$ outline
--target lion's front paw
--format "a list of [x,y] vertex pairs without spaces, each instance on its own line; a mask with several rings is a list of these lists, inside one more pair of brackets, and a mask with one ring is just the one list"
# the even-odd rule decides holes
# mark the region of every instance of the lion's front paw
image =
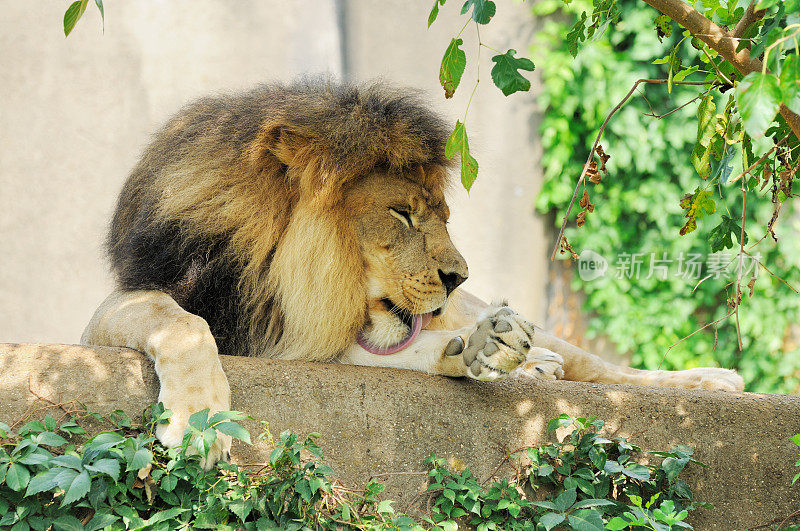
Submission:
[[534,331],[533,326],[513,310],[505,306],[490,308],[484,319],[480,320],[465,342],[461,336],[456,337],[447,346],[444,353],[448,356],[461,355],[467,368],[466,375],[471,378],[486,381],[491,381],[503,378],[524,362],[531,347]]
[[515,370],[515,374],[531,378],[557,380],[564,377],[563,365],[564,361],[561,356],[547,349],[539,347],[532,347],[525,361]]
[[[173,412],[168,424],[160,424],[156,430],[156,435],[160,442],[169,448],[179,446],[182,442],[191,414],[209,408],[209,416],[220,411],[230,410],[230,392],[227,380],[222,373],[199,385],[188,382],[162,386],[159,398],[166,408]],[[218,432],[215,440],[206,456],[201,456],[201,466],[207,470],[211,468],[220,460],[229,460],[232,441],[231,436]],[[189,446],[189,453],[197,453],[193,446]]]

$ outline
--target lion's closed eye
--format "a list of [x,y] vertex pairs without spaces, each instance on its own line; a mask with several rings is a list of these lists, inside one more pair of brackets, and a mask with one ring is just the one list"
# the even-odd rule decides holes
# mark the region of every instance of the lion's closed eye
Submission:
[[404,224],[406,228],[410,228],[415,226],[414,221],[410,212],[406,210],[389,208],[389,212],[391,215],[399,220]]

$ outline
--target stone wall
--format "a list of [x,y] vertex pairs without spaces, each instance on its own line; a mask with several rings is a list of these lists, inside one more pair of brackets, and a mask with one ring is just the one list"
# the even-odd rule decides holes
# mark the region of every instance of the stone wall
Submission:
[[[424,470],[422,462],[430,453],[463,460],[479,478],[485,478],[502,459],[502,450],[547,442],[546,421],[560,414],[595,415],[605,420],[610,434],[628,437],[645,450],[663,450],[681,442],[696,447],[695,456],[710,467],[697,468],[686,477],[699,500],[711,502],[717,509],[698,511],[692,522],[697,530],[742,530],[800,509],[800,487],[790,486],[798,451],[788,438],[800,431],[800,400],[797,396],[722,393],[567,382],[507,382],[490,384],[427,375],[411,371],[326,364],[298,363],[223,356],[223,364],[231,383],[234,408],[268,422],[274,435],[287,428],[302,434],[314,431],[323,434],[320,442],[331,465],[345,484],[362,484],[374,474]],[[114,348],[92,348],[63,345],[0,345],[0,421],[9,422],[23,415],[37,398],[31,391],[55,401],[81,400],[92,410],[106,413],[118,408],[136,416],[157,397],[158,385],[150,360],[133,350]],[[420,487],[420,477],[389,474],[379,479],[389,486],[386,494],[402,510]],[[235,444],[233,457],[241,462],[265,461],[268,451],[263,443],[250,447]],[[258,430],[256,422],[246,427]]]

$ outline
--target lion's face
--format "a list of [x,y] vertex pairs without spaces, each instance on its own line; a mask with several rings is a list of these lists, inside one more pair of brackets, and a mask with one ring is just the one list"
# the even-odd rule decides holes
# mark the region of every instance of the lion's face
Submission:
[[451,292],[468,277],[467,263],[451,242],[446,226],[449,210],[443,196],[434,194],[415,182],[395,176],[390,177],[380,173],[374,173],[356,182],[345,193],[346,209],[355,221],[364,261],[368,299],[367,303],[369,319],[362,336],[375,347],[386,347],[401,343],[419,319],[424,327],[432,317],[441,313]]

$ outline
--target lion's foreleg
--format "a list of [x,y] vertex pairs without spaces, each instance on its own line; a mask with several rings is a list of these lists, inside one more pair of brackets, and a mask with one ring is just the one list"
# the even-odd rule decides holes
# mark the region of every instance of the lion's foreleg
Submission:
[[[230,409],[230,388],[219,359],[216,343],[205,320],[184,310],[168,294],[158,291],[114,291],[99,307],[84,332],[80,342],[87,345],[127,347],[141,351],[153,359],[160,384],[159,400],[174,413],[169,424],[159,425],[156,436],[167,446],[175,446],[181,443],[189,415],[209,407],[211,413]],[[205,464],[209,466],[221,458],[227,458],[231,443],[230,437],[219,433]]]
[[536,327],[533,345],[559,354],[563,359],[564,380],[619,384],[630,384],[669,387],[694,388],[734,391],[742,391],[744,386],[742,378],[732,370],[716,368],[698,368],[680,371],[648,370],[640,370],[613,364],[583,350]]
[[534,327],[506,305],[486,307],[474,324],[453,330],[423,330],[411,345],[396,353],[389,355],[376,355],[355,344],[339,359],[343,362],[360,365],[403,368],[450,376],[466,376],[473,379],[491,381],[503,378],[525,361],[530,348]]

